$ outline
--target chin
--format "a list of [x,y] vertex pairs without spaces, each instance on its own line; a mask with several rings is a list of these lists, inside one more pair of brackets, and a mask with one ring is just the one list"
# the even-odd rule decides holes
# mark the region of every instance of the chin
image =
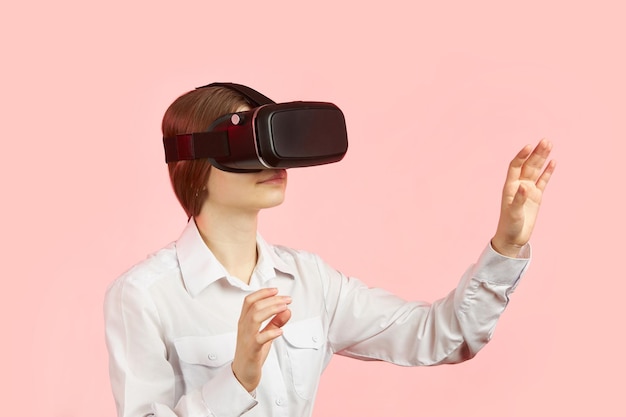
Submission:
[[271,196],[267,196],[267,198],[263,199],[263,201],[261,204],[262,208],[270,208],[275,207],[280,205],[284,202],[285,198],[284,193],[280,192],[282,193]]
[[284,200],[284,198],[283,198],[273,201],[269,202],[263,207],[266,208],[270,208],[278,206],[282,204]]

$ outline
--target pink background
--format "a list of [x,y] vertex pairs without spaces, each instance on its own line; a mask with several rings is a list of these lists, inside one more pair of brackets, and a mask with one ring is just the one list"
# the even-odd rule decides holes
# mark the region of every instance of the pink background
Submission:
[[474,360],[457,366],[411,369],[335,358],[323,378],[314,416],[486,416],[624,415],[624,242],[625,228],[624,180],[626,81],[624,8],[618,0],[587,2],[551,1],[501,2],[338,1],[292,2],[123,1],[95,2],[64,0],[3,4],[1,15],[2,71],[1,83],[3,283],[1,310],[4,416],[113,416],[103,332],[102,301],[107,284],[133,264],[178,236],[186,220],[169,187],[160,140],[160,120],[165,109],[178,94],[212,81],[235,81],[250,85],[278,101],[330,100],[345,110],[351,147],[342,164],[292,171],[286,204],[262,214],[261,231],[270,241],[318,252],[336,268],[412,299],[434,300],[446,294],[487,243],[496,226],[500,190],[508,161],[525,144],[547,137],[553,140],[559,166],[547,193],[533,242],[535,259],[489,345]]

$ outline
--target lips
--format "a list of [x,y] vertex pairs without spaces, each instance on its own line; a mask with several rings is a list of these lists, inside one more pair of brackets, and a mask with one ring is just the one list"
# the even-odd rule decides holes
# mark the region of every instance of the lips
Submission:
[[276,170],[273,175],[260,181],[259,182],[259,183],[278,182],[285,180],[287,177],[287,173],[285,169],[280,169],[282,170]]

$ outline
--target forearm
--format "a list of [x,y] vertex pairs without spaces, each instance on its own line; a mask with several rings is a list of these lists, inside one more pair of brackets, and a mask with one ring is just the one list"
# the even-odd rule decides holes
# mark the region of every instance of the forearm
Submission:
[[[491,247],[487,247],[476,263],[466,271],[456,289],[442,299],[431,304],[423,302],[408,302],[378,289],[369,289],[360,283],[356,284],[350,279],[343,279],[342,295],[336,304],[330,337],[336,351],[344,355],[365,359],[383,360],[406,366],[459,362],[474,356],[490,339],[497,321],[508,302],[508,298],[528,264],[528,259],[513,259],[499,255]],[[529,249],[523,249],[523,254]]]
[[498,320],[508,303],[510,294],[514,291],[521,277],[527,268],[530,260],[530,247],[526,245],[517,251],[516,257],[503,255],[497,252],[493,246],[487,246],[476,263],[469,268],[455,291],[455,310],[463,335],[464,343],[467,347],[470,357],[475,355],[491,338]]

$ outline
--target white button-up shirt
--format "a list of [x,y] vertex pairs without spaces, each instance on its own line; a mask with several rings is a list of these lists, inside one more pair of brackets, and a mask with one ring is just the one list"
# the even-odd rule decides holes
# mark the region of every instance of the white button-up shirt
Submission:
[[[192,219],[177,241],[157,252],[122,275],[108,290],[105,301],[106,338],[110,359],[110,378],[119,416],[130,417],[156,416],[161,417],[302,416],[310,416],[322,371],[335,353],[360,359],[386,361],[405,366],[430,365],[459,362],[471,358],[489,341],[495,325],[519,279],[527,267],[530,250],[526,245],[518,259],[503,257],[488,246],[475,264],[466,271],[457,288],[446,297],[433,303],[408,302],[380,289],[370,289],[358,280],[344,275],[329,266],[314,254],[268,244],[258,235],[257,244],[259,257],[249,285],[230,275],[205,245]],[[284,327],[284,334],[274,341],[264,366],[261,381],[255,393],[248,393],[232,374],[231,363],[235,353],[237,325],[244,296],[262,287],[277,287],[280,294],[292,296],[292,317]]]

